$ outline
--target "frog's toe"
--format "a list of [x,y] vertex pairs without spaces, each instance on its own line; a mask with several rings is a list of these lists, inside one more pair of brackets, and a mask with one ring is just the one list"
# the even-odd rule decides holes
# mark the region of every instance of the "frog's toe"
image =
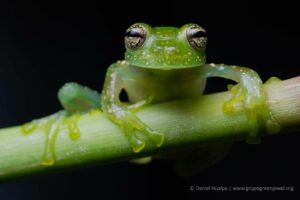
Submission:
[[247,118],[248,122],[248,135],[246,139],[246,142],[250,144],[256,144],[261,142],[260,136],[258,135],[259,131],[259,126],[257,116],[257,112],[256,114],[255,109],[246,109]]
[[270,111],[269,114],[266,120],[266,128],[268,132],[268,133],[273,134],[277,133],[281,130],[281,126],[274,117],[272,113]]
[[80,134],[81,134],[77,124],[79,117],[79,115],[78,114],[74,114],[74,115],[66,119],[65,125],[66,123],[67,125],[68,131],[70,139],[75,140],[80,138]]
[[136,129],[132,127],[127,124],[126,126],[119,126],[123,132],[133,151],[133,152],[137,153],[139,152],[145,147],[146,143],[143,138],[141,138],[139,137]]
[[127,135],[127,139],[129,140],[132,150],[136,153],[140,152],[145,146],[146,144],[146,142],[138,138],[135,133],[127,133],[129,134],[125,134]]
[[140,140],[137,140],[137,141],[133,143],[131,141],[132,148],[135,153],[137,153],[141,151],[145,147],[146,143]]
[[48,119],[48,121],[40,127],[45,130],[44,131],[46,135],[44,150],[43,152],[41,164],[45,166],[50,166],[54,164],[56,159],[55,148],[56,137],[60,130],[62,125],[58,118],[62,117],[58,114]]
[[154,130],[153,130],[145,125],[144,127],[139,127],[139,131],[145,136],[158,147],[160,147],[163,143],[165,138],[163,134]]
[[46,159],[45,157],[41,162],[41,165],[46,166],[51,166],[55,163],[55,159],[51,158]]
[[38,123],[37,123],[34,121],[30,122],[29,122],[21,126],[21,132],[25,135],[27,135],[31,133],[37,129]]
[[160,147],[163,143],[165,138],[164,135],[155,131],[153,131],[149,134],[149,138],[150,138],[152,142],[154,142],[157,147]]
[[259,124],[264,124],[265,127],[268,133],[272,134],[280,131],[281,127],[267,107],[267,104],[265,100],[261,98],[247,98],[252,100],[248,102],[250,104],[246,104],[246,111],[248,120],[249,128],[249,137],[247,138],[247,142],[252,143],[258,143],[260,142],[260,138],[258,133],[259,131]]
[[244,95],[242,90],[240,86],[238,84],[236,85],[228,85],[228,89],[231,93],[232,94],[231,98],[224,103],[222,107],[223,112],[226,113],[232,113],[234,111],[234,107],[236,103],[242,101]]
[[[158,147],[159,147],[163,144],[164,140],[164,135],[158,132],[151,129],[145,125],[146,126],[130,127],[121,127],[133,150],[136,153],[140,152],[146,145],[147,142],[149,141],[153,143]],[[143,137],[141,135],[142,133]]]
[[232,101],[231,99],[227,101],[223,104],[222,109],[224,113],[232,113],[234,110],[234,101]]

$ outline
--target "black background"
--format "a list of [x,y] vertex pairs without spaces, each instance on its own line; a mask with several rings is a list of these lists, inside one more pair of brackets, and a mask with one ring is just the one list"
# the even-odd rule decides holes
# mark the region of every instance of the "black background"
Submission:
[[[133,1],[92,2],[84,1],[79,2],[29,1],[0,1],[0,127],[15,125],[52,113],[61,108],[55,96],[60,86],[69,81],[75,81],[100,91],[107,67],[114,61],[124,58],[123,35],[128,26],[136,22],[145,22],[155,26],[180,26],[190,22],[198,23],[207,29],[209,40],[207,52],[208,62],[232,64],[248,66],[257,71],[265,82],[271,75],[286,79],[299,75],[299,15],[296,4],[287,1],[270,3],[263,1],[170,1]],[[295,193],[265,192],[267,196],[282,195],[289,199],[292,195],[299,196],[299,165],[297,161],[299,157],[299,136],[296,132],[289,134],[264,138],[262,145],[248,145],[243,142],[235,143],[230,154],[221,162],[197,176],[189,178],[180,178],[173,172],[172,165],[166,162],[157,162],[144,166],[137,166],[126,163],[122,163],[24,179],[0,184],[0,199],[122,199],[158,199],[162,198],[199,199],[213,199],[218,196],[237,195],[251,197],[262,193],[249,193],[193,192],[189,191],[189,185],[210,186],[295,186]],[[228,81],[215,78],[208,81],[207,93],[224,90]]]

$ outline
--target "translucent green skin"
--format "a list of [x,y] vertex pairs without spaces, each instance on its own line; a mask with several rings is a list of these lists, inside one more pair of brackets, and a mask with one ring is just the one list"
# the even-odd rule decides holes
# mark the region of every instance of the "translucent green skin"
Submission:
[[130,102],[136,105],[145,105],[146,103],[155,102],[178,98],[198,96],[202,94],[205,84],[205,78],[214,76],[221,77],[233,80],[240,84],[234,88],[232,99],[225,103],[223,109],[226,113],[233,111],[234,104],[238,101],[243,101],[248,114],[249,124],[249,142],[255,142],[259,141],[257,116],[261,115],[266,122],[267,128],[270,132],[278,131],[279,126],[268,110],[262,82],[257,73],[250,69],[236,66],[230,66],[222,64],[205,64],[205,50],[195,50],[189,43],[186,36],[186,29],[194,24],[187,24],[180,28],[170,27],[158,27],[152,28],[146,24],[140,24],[147,28],[147,36],[143,45],[137,49],[126,49],[125,60],[111,65],[107,73],[104,87],[102,93],[102,108],[109,118],[119,126],[127,136],[135,152],[139,152],[145,145],[145,141],[138,139],[135,135],[135,130],[143,133],[158,146],[162,145],[163,141],[163,134],[153,130],[138,119],[128,106],[119,101],[119,94],[123,88],[127,92]]
[[[61,118],[68,115],[80,112],[86,112],[94,108],[101,109],[106,115],[111,120],[123,131],[129,142],[134,152],[138,152],[142,150],[147,142],[152,142],[158,147],[163,145],[164,138],[164,134],[157,131],[146,125],[133,112],[146,104],[175,99],[199,96],[203,93],[207,77],[221,77],[233,80],[239,83],[239,84],[231,88],[232,96],[223,106],[224,112],[232,112],[236,102],[243,102],[247,113],[249,124],[249,133],[248,142],[255,142],[259,141],[257,116],[260,116],[264,121],[269,132],[275,132],[279,131],[280,127],[273,117],[268,108],[262,82],[256,72],[248,68],[221,64],[205,64],[205,49],[196,49],[191,46],[187,40],[186,29],[194,24],[186,24],[180,28],[170,27],[159,27],[151,28],[148,24],[141,23],[141,25],[147,29],[147,35],[142,46],[136,49],[127,48],[125,54],[125,60],[112,64],[109,68],[107,72],[104,85],[101,96],[93,91],[87,88],[74,83],[70,83],[64,86],[60,91],[58,96],[61,103],[65,110],[57,114],[49,120],[48,118],[28,124],[24,125],[24,133],[30,133],[37,127],[45,126],[52,127],[54,123],[56,128],[50,130],[58,130],[54,133],[48,133],[49,136],[47,140],[42,164],[49,165],[53,164],[55,159],[54,147],[55,137],[60,127],[67,124],[69,128],[71,139],[77,139],[72,134],[78,136],[79,132],[76,123],[76,119],[61,122]],[[122,90],[125,90],[129,99],[129,104],[120,100],[119,96]],[[138,133],[142,134],[146,137],[139,138]]]

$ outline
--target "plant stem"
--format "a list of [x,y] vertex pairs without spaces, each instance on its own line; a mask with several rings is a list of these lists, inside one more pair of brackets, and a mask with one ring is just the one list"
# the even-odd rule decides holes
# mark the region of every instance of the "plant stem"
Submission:
[[[20,126],[9,128],[0,129],[0,180],[6,180],[15,177],[74,167],[109,163],[178,150],[179,148],[191,147],[203,144],[227,140],[241,140],[246,138],[247,134],[247,122],[246,115],[241,104],[236,105],[234,114],[226,114],[222,112],[222,106],[225,101],[230,95],[229,91],[201,96],[201,98],[177,100],[148,106],[140,110],[137,114],[140,119],[151,127],[165,134],[166,140],[159,149],[149,142],[145,148],[139,153],[134,153],[122,132],[99,111],[96,111],[80,116],[78,123],[81,134],[80,139],[74,140],[70,140],[64,129],[58,134],[55,146],[57,159],[53,166],[43,166],[40,164],[44,147],[45,137],[43,130],[38,130],[31,134],[26,136],[22,134]],[[300,126],[300,77],[296,77],[285,81],[272,83],[265,86],[268,100],[269,108],[283,128],[281,132],[282,133]]]

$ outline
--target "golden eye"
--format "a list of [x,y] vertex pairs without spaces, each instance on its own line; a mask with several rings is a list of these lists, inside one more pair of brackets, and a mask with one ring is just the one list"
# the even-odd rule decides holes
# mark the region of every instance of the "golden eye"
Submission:
[[136,49],[142,46],[146,38],[147,32],[146,28],[139,24],[134,24],[128,28],[125,33],[125,46],[130,49]]
[[206,32],[203,28],[198,25],[192,25],[191,27],[187,28],[186,32],[186,36],[188,41],[191,46],[197,50],[204,50],[206,48],[207,38]]

